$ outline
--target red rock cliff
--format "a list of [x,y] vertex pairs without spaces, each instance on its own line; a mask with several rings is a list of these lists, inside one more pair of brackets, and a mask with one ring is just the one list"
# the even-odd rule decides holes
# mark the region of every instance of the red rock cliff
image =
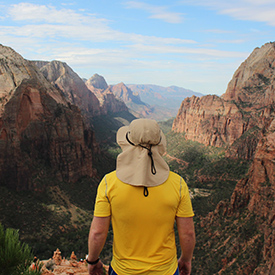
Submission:
[[[274,111],[275,91],[274,87],[275,63],[275,43],[269,43],[259,48],[255,49],[245,62],[243,62],[234,75],[228,86],[226,93],[220,97],[213,95],[209,95],[199,98],[194,96],[183,101],[173,125],[172,130],[176,132],[184,132],[186,138],[200,142],[206,145],[230,147],[228,153],[232,156],[248,158],[253,157],[257,143],[259,130],[269,123],[272,118]],[[249,149],[245,144],[250,144]]]
[[[199,235],[197,246],[203,252],[201,262],[203,265],[198,267],[198,271],[205,272],[208,274],[205,266],[214,268],[216,271],[211,274],[249,274],[253,275],[260,274],[275,274],[275,202],[274,204],[275,195],[275,119],[273,119],[270,124],[266,126],[260,134],[259,142],[257,146],[254,159],[247,176],[238,182],[229,202],[222,201],[218,204],[216,209],[203,218],[197,226],[197,230]],[[209,259],[208,254],[211,254],[211,260],[216,259],[214,265]]]
[[51,85],[31,62],[24,59],[12,49],[0,45],[0,173],[1,183],[17,189],[44,189],[46,176],[74,182],[83,176],[92,176],[96,173],[92,165],[92,155],[94,148],[93,133],[85,127],[80,110],[75,106],[67,102],[61,92]]

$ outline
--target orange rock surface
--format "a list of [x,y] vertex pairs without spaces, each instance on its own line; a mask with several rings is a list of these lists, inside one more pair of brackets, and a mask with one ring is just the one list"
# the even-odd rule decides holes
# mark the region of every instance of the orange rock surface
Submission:
[[[50,270],[47,268],[48,264],[46,264],[53,260],[52,259],[44,261],[40,261],[43,263],[42,271],[42,275],[88,275],[88,266],[85,260],[83,261],[77,261],[77,257],[73,251],[69,260],[63,258],[62,260],[61,252],[58,248],[54,253],[53,255],[53,259],[55,263],[55,265],[51,266]],[[108,272],[108,266],[104,265],[103,266],[106,271],[106,275]]]

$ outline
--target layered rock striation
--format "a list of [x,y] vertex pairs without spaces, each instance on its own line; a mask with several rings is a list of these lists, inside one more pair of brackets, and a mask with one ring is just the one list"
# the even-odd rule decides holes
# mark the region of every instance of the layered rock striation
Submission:
[[68,102],[60,90],[56,88],[49,82],[32,62],[26,60],[12,49],[0,45],[0,173],[1,183],[16,189],[37,189],[44,190],[46,178],[50,177],[73,182],[84,176],[93,176],[96,172],[93,166],[93,153],[96,149],[93,132],[86,128],[79,108]]
[[273,118],[274,114],[275,88],[274,90],[275,80],[275,43],[269,43],[259,48],[255,49],[249,57],[242,63],[233,76],[228,85],[227,91],[220,97],[213,95],[209,95],[199,98],[194,96],[183,101],[173,124],[172,130],[176,132],[184,132],[186,139],[194,140],[206,145],[230,148],[227,153],[233,157],[240,157],[249,159],[253,158],[259,137],[260,130],[267,126]]

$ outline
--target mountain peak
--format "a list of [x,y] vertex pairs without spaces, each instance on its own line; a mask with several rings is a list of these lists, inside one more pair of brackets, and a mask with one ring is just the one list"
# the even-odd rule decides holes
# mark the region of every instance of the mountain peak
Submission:
[[274,72],[275,64],[275,42],[270,42],[272,43],[267,43],[260,48],[255,48],[253,52],[249,56],[239,67],[234,74],[231,81],[229,83],[225,94],[221,95],[223,99],[229,101],[234,101],[239,104],[244,105],[251,104],[253,101],[253,108],[261,108],[267,105],[274,103],[275,95],[274,85],[275,71]]
[[86,85],[88,86],[92,86],[97,89],[99,89],[106,90],[108,87],[108,85],[106,81],[103,76],[97,75],[99,74],[94,74],[93,76],[86,81]]
[[138,94],[134,94],[132,90],[126,86],[123,82],[120,82],[119,84],[112,86],[111,85],[111,90],[115,96],[122,99],[125,103],[130,102],[132,102],[136,104],[144,105],[146,104],[142,102]]

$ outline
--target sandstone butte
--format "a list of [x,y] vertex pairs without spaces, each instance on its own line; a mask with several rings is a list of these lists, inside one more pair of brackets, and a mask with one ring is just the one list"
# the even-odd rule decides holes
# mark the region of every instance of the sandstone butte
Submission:
[[214,95],[209,95],[201,97],[194,96],[190,98],[186,98],[182,103],[172,127],[172,131],[185,133],[185,138],[199,142],[208,145],[228,148],[228,154],[232,157],[240,157],[248,159],[253,158],[259,137],[260,130],[269,125],[273,119],[274,113],[275,89],[274,90],[275,80],[275,43],[267,43],[260,48],[256,48],[251,54],[240,66],[234,74],[232,79],[229,83],[226,91],[221,97]]
[[31,189],[36,190],[43,189],[43,178],[45,174],[49,174],[59,179],[74,182],[83,176],[92,176],[96,174],[93,164],[93,154],[97,149],[94,134],[85,124],[80,109],[66,100],[61,91],[52,85],[32,62],[26,60],[10,48],[0,45],[0,176],[2,183],[15,189]]

